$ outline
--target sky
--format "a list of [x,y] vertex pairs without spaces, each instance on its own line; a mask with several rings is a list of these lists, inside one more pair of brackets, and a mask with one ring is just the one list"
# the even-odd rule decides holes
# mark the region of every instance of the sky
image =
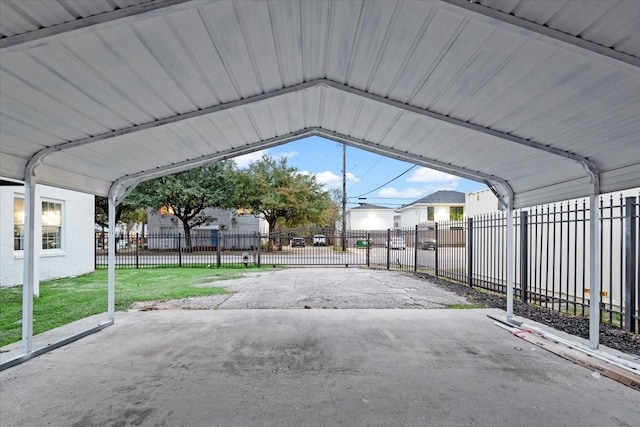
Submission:
[[[355,207],[360,203],[365,203],[394,208],[407,204],[440,190],[453,190],[466,193],[480,190],[487,187],[483,184],[390,158],[353,147],[347,146],[346,155],[347,189],[347,209]],[[296,167],[300,172],[314,174],[318,182],[324,185],[327,190],[336,188],[342,190],[342,144],[316,136],[313,136],[269,149],[257,151],[234,159],[238,167],[242,168],[259,159],[265,154],[277,158],[286,157],[288,165]]]

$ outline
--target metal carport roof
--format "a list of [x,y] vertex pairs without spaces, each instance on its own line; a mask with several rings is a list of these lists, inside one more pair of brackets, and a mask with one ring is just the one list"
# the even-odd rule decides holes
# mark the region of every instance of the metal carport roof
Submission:
[[0,21],[1,177],[23,180],[28,162],[32,161],[37,182],[103,195],[122,177],[175,171],[175,165],[226,157],[315,133],[470,178],[509,185],[515,193],[514,208],[592,194],[588,168],[599,175],[603,193],[640,185],[640,4],[634,1],[602,2],[469,1],[355,2],[103,1],[3,2]]
[[491,0],[391,1],[277,1],[245,2],[193,0],[61,0],[42,2],[0,0],[0,177],[41,183],[121,199],[127,190],[142,180],[311,135],[318,135],[487,183],[508,199],[512,208],[640,186],[640,2],[629,0],[601,2]]

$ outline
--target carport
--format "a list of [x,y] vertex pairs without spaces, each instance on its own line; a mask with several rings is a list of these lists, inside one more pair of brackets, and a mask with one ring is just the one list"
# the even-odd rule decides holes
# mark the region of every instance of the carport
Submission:
[[[456,0],[406,2],[314,1],[241,2],[196,0],[49,1],[40,3],[0,2],[0,118],[0,178],[25,183],[25,211],[23,350],[28,357],[32,351],[32,299],[37,290],[36,184],[44,184],[109,197],[110,230],[114,230],[115,208],[139,182],[314,135],[485,183],[496,193],[508,213],[508,317],[513,316],[513,209],[584,196],[591,197],[590,240],[590,348],[598,349],[600,285],[598,194],[640,186],[640,3],[630,0],[615,2]],[[109,234],[109,291],[106,326],[114,321],[115,235]]]

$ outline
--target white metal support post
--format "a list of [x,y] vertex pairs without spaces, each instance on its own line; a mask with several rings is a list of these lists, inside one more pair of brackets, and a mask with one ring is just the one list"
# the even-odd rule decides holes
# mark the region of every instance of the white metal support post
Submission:
[[509,196],[507,208],[507,231],[506,235],[507,243],[506,241],[507,261],[507,318],[513,318],[514,287],[515,267],[514,238],[514,226],[513,203],[513,195]]
[[590,291],[589,330],[589,347],[595,351],[599,348],[600,315],[601,289],[600,240],[600,215],[598,202],[599,198],[599,189],[597,184],[595,184],[596,189],[590,198],[590,249],[589,253],[590,267]]
[[33,348],[33,306],[36,258],[35,235],[36,182],[33,176],[27,175],[25,182],[25,224],[23,240],[23,290],[22,313],[22,348],[24,354],[30,354]]
[[115,235],[115,210],[116,212],[115,194],[109,194],[108,199],[108,291],[107,312],[108,320],[114,320],[115,304],[115,252],[116,248]]

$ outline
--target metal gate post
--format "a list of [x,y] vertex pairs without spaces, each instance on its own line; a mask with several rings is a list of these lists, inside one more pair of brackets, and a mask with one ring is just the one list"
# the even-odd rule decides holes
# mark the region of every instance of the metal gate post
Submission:
[[216,264],[217,268],[221,268],[221,243],[223,239],[223,235],[219,231],[218,236],[218,238],[216,248]]
[[417,223],[415,227],[414,242],[414,272],[417,272],[418,260],[418,226]]
[[390,229],[387,229],[387,233],[386,256],[387,254],[386,261],[386,269],[389,270],[390,268]]
[[178,266],[181,267],[182,267],[182,254],[181,247],[182,249],[181,242],[181,233],[178,233]]
[[467,282],[470,287],[474,283],[472,282],[473,276],[473,243],[474,245],[473,238],[473,218],[468,218],[467,241]]
[[636,276],[636,271],[638,262],[636,249],[638,240],[637,228],[635,219],[636,217],[636,197],[625,197],[625,215],[624,219],[625,235],[625,281],[626,285],[624,299],[625,297],[624,312],[624,323],[625,331],[630,332],[636,332],[636,322],[635,318],[636,306],[636,288],[638,285],[638,279]]
[[135,268],[138,269],[139,269],[139,233],[136,233],[135,236]]
[[439,250],[439,241],[438,228],[438,224],[437,221],[434,225],[435,243],[435,255],[434,253],[435,261],[435,276],[438,277],[439,273],[439,260],[438,256]]
[[370,267],[370,253],[371,247],[370,249],[371,244],[369,231],[368,233],[367,231],[366,238],[366,263],[367,267]]
[[256,232],[256,236],[257,258],[257,267],[260,267],[261,265],[261,236],[260,232]]
[[528,226],[528,211],[521,211],[520,214],[520,294],[521,302],[528,304]]
[[590,267],[590,299],[589,322],[589,348],[596,351],[599,347],[600,315],[601,289],[601,267],[600,260],[601,252],[600,229],[600,213],[598,204],[599,194],[597,190],[590,197],[590,217],[589,221],[590,237],[589,259]]

